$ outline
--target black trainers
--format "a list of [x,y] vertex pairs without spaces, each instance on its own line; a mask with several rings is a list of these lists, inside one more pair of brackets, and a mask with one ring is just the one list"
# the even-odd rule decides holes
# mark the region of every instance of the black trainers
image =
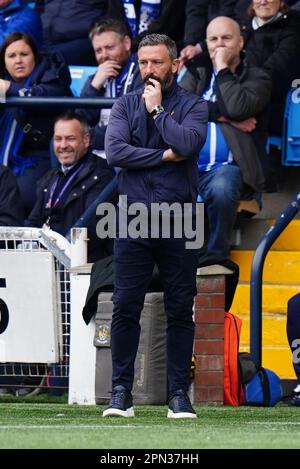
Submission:
[[112,416],[130,417],[134,417],[133,405],[131,392],[127,390],[124,386],[118,385],[113,388],[112,393],[111,399],[109,405],[103,412],[103,417]]
[[292,396],[286,401],[287,404],[291,406],[300,406],[300,392],[294,392]]
[[171,396],[169,403],[169,407],[167,417],[170,418],[196,418],[197,416],[190,402],[190,400],[186,392],[182,390],[176,390]]

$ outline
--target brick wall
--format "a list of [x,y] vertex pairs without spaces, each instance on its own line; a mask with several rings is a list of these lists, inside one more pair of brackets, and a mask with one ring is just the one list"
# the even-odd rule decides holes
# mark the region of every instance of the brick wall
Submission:
[[211,266],[204,268],[198,269],[197,282],[197,295],[195,299],[195,324],[196,322],[195,335],[194,352],[196,356],[196,367],[193,393],[194,399],[194,403],[212,403],[223,404],[223,369],[224,347],[224,319],[225,297],[225,283],[226,275],[232,272],[220,266]]

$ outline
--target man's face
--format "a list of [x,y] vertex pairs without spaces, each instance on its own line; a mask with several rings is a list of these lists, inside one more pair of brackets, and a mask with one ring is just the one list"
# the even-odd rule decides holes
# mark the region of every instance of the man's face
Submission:
[[234,24],[231,20],[221,17],[223,18],[217,18],[211,22],[208,26],[207,31],[207,45],[210,57],[213,63],[216,52],[219,48],[225,48],[228,53],[229,60],[228,58],[229,66],[239,60],[241,49],[242,51],[243,46],[243,39],[239,31],[238,26]]
[[138,59],[141,76],[144,82],[147,82],[149,78],[153,78],[157,80],[161,83],[163,90],[167,88],[172,82],[174,78],[174,74],[177,72],[178,66],[178,59],[172,60],[170,57],[167,47],[163,44],[159,45],[151,46],[145,46],[140,48],[138,52]]
[[9,4],[12,3],[13,0],[0,0],[0,9],[3,8]]
[[252,5],[255,15],[263,20],[267,20],[271,18],[276,15],[279,11],[281,4],[281,0],[253,0]]
[[84,131],[79,121],[75,119],[66,121],[60,120],[56,122],[54,130],[54,152],[59,162],[65,166],[71,166],[82,158],[86,154],[90,144],[90,137],[89,133]]
[[92,40],[92,44],[95,54],[96,60],[99,65],[103,63],[108,60],[114,61],[119,65],[124,66],[128,60],[130,55],[131,47],[131,41],[128,35],[123,38],[118,34],[113,31],[107,31],[100,34],[95,35]]

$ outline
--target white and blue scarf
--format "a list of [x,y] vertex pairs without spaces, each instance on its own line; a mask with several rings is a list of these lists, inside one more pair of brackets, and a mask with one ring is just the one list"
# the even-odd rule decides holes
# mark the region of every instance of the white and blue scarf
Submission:
[[[107,79],[103,86],[104,88],[104,97],[111,98],[116,98],[121,96],[127,93],[128,89],[131,85],[133,80],[134,71],[136,67],[135,55],[132,55],[126,65],[122,70],[120,74],[115,78],[111,78]],[[100,115],[99,126],[107,126],[109,118],[111,112],[111,108],[101,108]]]
[[[129,60],[119,75],[115,78],[111,78],[107,79],[103,86],[104,88],[104,97],[111,98],[116,98],[121,96],[127,93],[131,86],[133,81],[134,77],[135,70],[137,66],[136,58],[135,54],[132,54]],[[102,108],[100,112],[99,127],[107,126],[108,124],[111,111],[111,108]],[[94,149],[93,153],[101,157],[106,159],[104,150],[98,150]]]
[[[0,126],[1,130],[0,137],[0,164],[7,166],[11,166],[15,175],[23,174],[26,168],[35,167],[38,163],[38,158],[35,156],[28,156],[25,158],[19,153],[25,136],[23,129],[16,120],[11,109],[7,108],[1,112],[0,119]],[[20,96],[30,95],[30,84],[36,70],[33,71],[24,84],[24,88],[19,91]],[[18,109],[18,113],[26,120],[26,115],[22,109]],[[9,77],[5,78],[9,80]]]
[[[200,172],[212,170],[222,165],[234,164],[233,156],[227,143],[223,135],[220,125],[216,122],[209,121],[207,129],[207,137],[204,145],[199,153],[198,168]],[[215,80],[216,75],[213,71],[210,83],[204,91],[202,96],[206,101],[215,102],[217,101],[216,81]]]
[[161,8],[161,0],[142,0],[141,2],[140,15],[138,20],[134,4],[134,0],[123,0],[123,4],[127,20],[133,37],[134,37],[143,32],[148,30],[149,25],[159,17]]
[[119,75],[115,78],[108,78],[104,84],[105,92],[104,96],[107,97],[116,98],[125,94],[128,92],[128,88],[131,86],[133,79],[134,72],[136,67],[136,55],[132,53],[127,63],[122,69]]

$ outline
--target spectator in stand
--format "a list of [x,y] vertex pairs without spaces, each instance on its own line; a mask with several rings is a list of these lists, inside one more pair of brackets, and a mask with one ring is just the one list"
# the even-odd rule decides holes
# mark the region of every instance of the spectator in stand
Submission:
[[[98,70],[95,74],[88,78],[81,93],[81,97],[102,97],[102,96],[115,98],[123,95],[135,89],[142,84],[138,65],[134,54],[131,54],[131,41],[125,24],[115,19],[108,19],[100,22],[93,28],[90,34],[90,39],[92,43],[97,63],[99,64]],[[91,127],[92,142],[95,154],[104,157],[104,139],[110,113],[111,109],[90,109],[84,110],[80,109],[77,113],[84,115]]]
[[182,64],[196,56],[197,54],[201,53],[203,48],[207,49],[204,44],[207,25],[214,17],[221,16],[233,17],[235,5],[237,0],[187,0],[186,7],[186,18],[184,32],[184,43],[185,47],[181,50],[180,57]]
[[243,41],[238,23],[228,17],[217,17],[209,23],[207,30],[207,41],[208,53],[203,53],[198,56],[198,60],[187,63],[188,69],[180,82],[180,86],[204,98],[208,102],[209,119],[207,140],[199,155],[198,165],[199,175],[199,193],[204,201],[207,212],[209,231],[207,250],[201,257],[200,264],[207,265],[226,261],[229,256],[230,240],[236,217],[239,200],[264,189],[264,178],[262,162],[266,158],[265,149],[267,134],[267,108],[271,91],[271,80],[268,74],[261,69],[249,66],[241,60],[240,54],[243,47]]
[[[248,63],[254,66],[263,67],[270,75],[272,79],[272,92],[270,114],[269,132],[274,135],[282,135],[283,117],[286,96],[293,80],[299,77],[300,71],[300,63],[298,59],[300,47],[300,18],[297,12],[288,8],[286,2],[279,0],[254,0],[250,2],[243,0],[238,3],[235,9],[235,13],[238,19],[244,38],[244,48]],[[182,64],[195,57],[207,48],[202,41],[201,46],[197,45],[182,50],[180,58]],[[192,18],[192,8],[187,18]],[[236,2],[227,2],[233,4]]]
[[13,32],[18,31],[32,35],[38,45],[41,46],[43,37],[42,32],[42,24],[39,15],[30,8],[31,7],[26,6],[22,0],[0,0],[0,47],[5,39]]
[[[252,0],[237,0],[236,2],[235,13],[236,17],[244,20],[248,20],[249,16],[247,11],[252,2]],[[286,2],[285,2],[293,11],[300,12],[300,1],[298,0],[286,0]]]
[[44,8],[41,17],[43,25],[44,40],[47,50],[60,52],[68,65],[94,65],[94,57],[88,35],[93,25],[103,17],[106,11],[106,0],[45,0]]
[[248,21],[240,21],[245,42],[245,48],[247,61],[252,65],[259,67],[263,67],[270,75],[272,79],[272,94],[271,101],[269,130],[271,134],[282,135],[283,119],[285,99],[292,82],[294,78],[299,78],[300,70],[299,52],[300,48],[300,17],[295,11],[289,10],[285,2],[281,0],[253,0],[248,9]]
[[146,34],[157,33],[162,33],[167,35],[173,39],[180,47],[181,45],[184,32],[185,8],[186,0],[108,0],[107,15],[109,17],[118,19],[128,24],[133,38],[133,50],[136,51],[140,41]]
[[0,226],[22,226],[24,221],[24,211],[17,183],[12,173],[6,166],[0,165]]
[[[26,223],[27,226],[39,227],[46,226],[65,236],[114,176],[114,171],[109,169],[106,160],[90,154],[90,136],[88,124],[83,117],[71,111],[60,116],[56,120],[54,130],[54,152],[61,166],[49,170],[38,183],[37,194],[37,201]],[[89,241],[88,248],[89,263],[111,254],[110,250],[112,243],[108,240],[100,240],[96,235],[96,217],[95,214],[87,224]]]
[[[51,139],[51,126],[58,110],[41,110],[37,113],[35,109],[26,109],[26,113],[22,108],[2,108],[0,112],[0,123],[2,131],[0,135],[0,163],[10,167],[16,176],[25,210],[28,216],[35,202],[35,188],[36,182],[51,166],[49,152],[49,143]],[[70,85],[71,80],[69,71],[61,57],[57,54],[39,54],[36,46],[31,36],[24,33],[16,32],[6,38],[0,51],[0,90],[2,97],[23,96],[71,96]]]

